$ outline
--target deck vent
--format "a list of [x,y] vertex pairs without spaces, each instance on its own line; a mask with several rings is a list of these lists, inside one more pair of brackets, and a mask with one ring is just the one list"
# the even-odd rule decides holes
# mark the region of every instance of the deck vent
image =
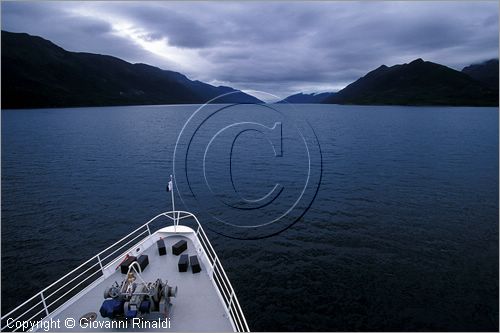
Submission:
[[80,316],[80,321],[79,321],[81,325],[84,324],[82,325],[88,324],[88,323],[96,320],[97,318],[97,314],[94,312],[90,312],[85,314],[81,317]]

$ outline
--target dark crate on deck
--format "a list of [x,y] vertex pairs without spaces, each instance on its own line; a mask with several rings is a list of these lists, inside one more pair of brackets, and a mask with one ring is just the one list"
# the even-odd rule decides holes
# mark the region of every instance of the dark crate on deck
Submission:
[[184,251],[187,249],[187,244],[186,240],[181,240],[179,241],[173,245],[172,246],[172,253],[175,255],[179,255]]
[[157,241],[157,244],[159,255],[162,256],[167,254],[166,247],[163,239],[161,239]]
[[190,264],[192,269],[192,273],[199,273],[201,271],[201,267],[197,256],[195,255],[190,257]]
[[189,263],[188,259],[188,255],[186,254],[184,254],[180,256],[178,263],[178,268],[179,272],[186,272],[188,268]]
[[141,267],[141,271],[145,271],[143,270],[148,266],[149,262],[148,257],[147,255],[142,255],[138,257],[137,261],[140,267]]
[[133,262],[137,260],[138,259],[134,256],[127,256],[129,257],[120,264],[121,272],[123,274],[127,274],[128,272],[129,267]]

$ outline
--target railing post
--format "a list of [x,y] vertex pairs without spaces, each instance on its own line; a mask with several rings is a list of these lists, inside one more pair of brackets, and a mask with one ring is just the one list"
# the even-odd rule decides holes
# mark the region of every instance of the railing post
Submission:
[[45,298],[43,294],[43,290],[42,292],[40,292],[41,299],[44,307],[45,313],[46,311],[46,316],[49,316],[49,312],[46,304]]
[[228,310],[232,309],[231,308],[233,298],[234,292],[234,290],[231,291],[233,292],[231,292],[229,301],[228,306]]
[[147,226],[148,234],[151,235],[151,233],[150,229],[149,224],[145,225]]
[[[215,273],[216,263],[216,262],[218,259],[218,257],[215,257],[215,258],[212,265],[211,270],[212,270],[211,274],[212,278]],[[221,278],[222,280],[222,277]]]
[[98,262],[100,266],[100,268],[103,274],[104,274],[104,271],[102,263],[100,258],[100,254],[97,255]]
[[212,265],[210,268],[210,272],[209,277],[210,281],[214,280],[214,269]]

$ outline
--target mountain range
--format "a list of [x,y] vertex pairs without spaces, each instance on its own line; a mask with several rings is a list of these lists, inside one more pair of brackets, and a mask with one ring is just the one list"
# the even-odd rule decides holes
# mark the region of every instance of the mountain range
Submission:
[[[43,38],[26,34],[1,31],[2,108],[27,108],[167,104],[202,104],[215,97],[229,93],[216,101],[220,103],[263,103],[259,99],[229,87],[212,85],[199,81],[192,81],[183,74],[143,64],[133,64],[112,56],[68,51]],[[313,103],[387,105],[443,105],[498,106],[498,58],[479,64],[470,65],[459,71],[431,62],[417,59],[409,63],[390,66],[381,66],[335,93],[294,94],[281,101],[291,103]]]
[[487,61],[480,64],[474,64],[466,67],[462,69],[462,72],[479,81],[491,88],[491,89],[498,90],[499,86],[499,59],[492,59]]
[[323,92],[325,93],[311,93],[309,94],[299,93],[289,96],[283,100],[277,103],[299,103],[303,104],[316,103],[320,103],[323,101],[333,93],[327,92]]
[[301,93],[290,96],[283,100],[290,103],[320,103],[370,105],[409,105],[494,106],[498,106],[498,86],[499,74],[498,59],[493,59],[486,62],[465,67],[461,72],[442,65],[420,59],[417,59],[407,64],[394,65],[390,67],[383,65],[365,75],[336,93],[307,95]]
[[204,103],[217,96],[233,92],[217,101],[221,103],[262,103],[259,99],[229,87],[222,86],[216,87],[203,82],[190,80],[182,74],[143,64],[133,64],[111,56],[67,51],[45,39],[23,33],[14,33],[1,31],[1,59],[2,65],[1,78],[2,108],[32,108],[55,107],[100,106],[122,105]]

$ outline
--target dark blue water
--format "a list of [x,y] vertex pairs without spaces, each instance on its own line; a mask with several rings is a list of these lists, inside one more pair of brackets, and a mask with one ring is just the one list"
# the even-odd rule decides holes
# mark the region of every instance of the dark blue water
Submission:
[[[331,330],[409,330],[498,331],[498,241],[498,138],[498,108],[429,108],[302,105],[293,114],[299,119],[308,121],[314,129],[322,149],[323,169],[320,187],[312,206],[298,222],[276,236],[258,240],[234,240],[209,231],[210,237],[234,286],[252,330]],[[2,272],[2,313],[8,310],[157,214],[170,208],[169,196],[165,192],[167,177],[172,171],[172,160],[176,139],[184,123],[197,107],[191,106],[23,110],[2,110]],[[236,186],[252,198],[267,192],[274,178],[287,173],[302,180],[302,170],[283,163],[277,171],[272,152],[259,136],[243,135],[234,150]],[[284,130],[283,152],[301,159],[300,153]]]

